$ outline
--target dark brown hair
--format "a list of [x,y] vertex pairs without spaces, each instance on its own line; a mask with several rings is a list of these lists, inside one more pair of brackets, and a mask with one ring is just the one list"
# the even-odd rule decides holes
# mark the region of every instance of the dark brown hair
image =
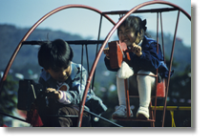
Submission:
[[38,53],[38,61],[39,65],[43,67],[44,69],[48,69],[50,68],[55,71],[56,71],[60,68],[64,67],[65,68],[69,66],[70,62],[71,61],[72,61],[73,56],[73,52],[71,48],[68,44],[68,43],[60,39],[57,39],[51,42],[47,42],[41,45],[41,46]]

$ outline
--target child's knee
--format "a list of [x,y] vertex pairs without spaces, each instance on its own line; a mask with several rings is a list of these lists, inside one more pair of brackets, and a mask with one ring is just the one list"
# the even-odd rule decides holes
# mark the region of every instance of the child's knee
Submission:
[[[148,71],[147,71],[142,70],[138,71],[137,75],[138,74],[137,76],[137,80],[138,82],[142,81],[155,79],[156,78],[148,75],[154,75],[152,72]],[[140,74],[141,74],[141,75],[140,76]]]
[[[142,70],[138,71],[137,75],[138,73],[137,77],[137,81],[146,80],[144,79],[150,77],[148,75],[151,73],[148,71],[147,71]],[[140,76],[140,74],[141,74],[141,75]]]

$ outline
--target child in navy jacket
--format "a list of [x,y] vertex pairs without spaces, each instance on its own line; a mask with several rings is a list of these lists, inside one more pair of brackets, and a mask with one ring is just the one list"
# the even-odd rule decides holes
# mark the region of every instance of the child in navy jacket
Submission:
[[[156,73],[156,69],[158,69],[159,75],[159,77],[163,78],[167,78],[168,74],[168,69],[164,63],[164,61],[162,53],[159,44],[158,53],[157,50],[157,43],[154,39],[149,38],[145,35],[146,29],[146,20],[142,21],[140,17],[134,16],[129,16],[118,28],[118,32],[117,32],[120,42],[125,42],[126,44],[131,50],[129,53],[131,60],[128,64],[133,70],[133,71],[135,75],[131,76],[129,79],[129,86],[130,88],[134,88],[134,90],[138,90],[139,96],[139,108],[137,112],[136,117],[139,118],[148,119],[149,117],[149,110],[148,108],[150,103],[151,93],[152,90],[155,90],[155,81],[156,81],[155,77],[148,75],[155,75]],[[124,79],[117,76],[116,82],[117,84],[117,88],[119,103],[119,105],[115,112],[113,113],[113,117],[126,117],[126,103],[125,98]],[[120,69],[112,69],[110,66],[110,61],[109,57],[108,48],[107,50],[103,50],[106,55],[105,59],[105,64],[108,70],[114,71],[118,71]],[[131,117],[133,117],[133,114],[131,110]],[[138,75],[141,74],[143,75]]]

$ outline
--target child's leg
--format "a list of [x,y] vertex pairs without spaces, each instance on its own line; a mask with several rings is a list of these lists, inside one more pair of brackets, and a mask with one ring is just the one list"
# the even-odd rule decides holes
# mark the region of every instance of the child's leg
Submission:
[[[60,116],[52,118],[55,119],[52,121],[53,125],[51,126],[56,127],[77,127],[78,119],[77,117],[65,117]],[[76,109],[72,107],[68,106],[64,106],[64,107],[59,108],[58,113],[58,115],[77,115],[77,116],[79,115],[79,111]],[[83,118],[89,118],[89,115],[85,112],[83,112]],[[82,126],[84,126],[84,123],[89,123],[87,122],[82,122]]]
[[126,103],[125,90],[124,83],[124,79],[116,77],[117,91],[119,103],[119,105],[125,105],[126,107]]
[[142,70],[137,73],[139,74],[148,74],[146,75],[139,75],[137,76],[138,88],[139,98],[139,102],[140,102],[138,111],[136,115],[138,117],[140,116],[141,118],[141,115],[147,118],[149,118],[149,110],[148,108],[150,103],[151,97],[151,91],[155,86],[155,77],[149,76],[147,75],[153,75],[153,73],[148,71],[144,71]]
[[[119,78],[116,76],[117,91],[119,103],[119,106],[113,114],[112,116],[115,117],[125,117],[127,116],[126,107],[126,102],[125,91],[124,80],[123,78]],[[131,110],[131,117],[133,117],[133,114]]]

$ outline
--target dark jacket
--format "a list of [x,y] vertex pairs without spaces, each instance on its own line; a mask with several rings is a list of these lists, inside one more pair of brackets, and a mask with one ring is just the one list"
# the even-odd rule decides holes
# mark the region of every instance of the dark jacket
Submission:
[[[128,64],[133,68],[134,72],[135,73],[136,73],[140,70],[150,71],[156,74],[156,69],[158,69],[159,75],[163,78],[167,78],[168,76],[168,69],[165,63],[164,62],[164,58],[161,51],[160,46],[159,44],[158,54],[157,51],[157,42],[154,40],[145,36],[144,37],[143,41],[141,45],[142,49],[142,55],[139,57],[132,52],[129,52],[129,53],[131,60]],[[104,59],[107,69],[112,71],[116,71],[119,69],[111,69],[110,64],[110,60],[105,57]],[[173,71],[171,74],[172,75]]]

